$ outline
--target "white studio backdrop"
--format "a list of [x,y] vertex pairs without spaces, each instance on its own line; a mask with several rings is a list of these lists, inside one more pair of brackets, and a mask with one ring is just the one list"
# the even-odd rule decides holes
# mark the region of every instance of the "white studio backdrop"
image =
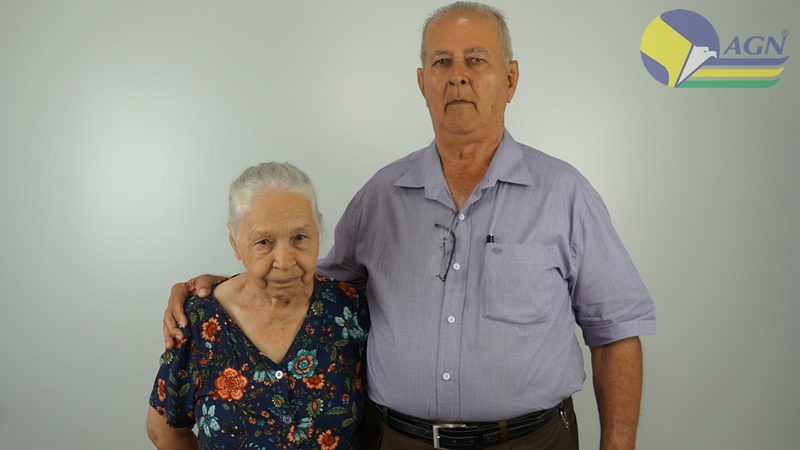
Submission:
[[[7,449],[151,449],[144,427],[147,401],[163,347],[161,320],[171,284],[205,272],[231,274],[241,270],[226,239],[227,184],[247,166],[268,160],[289,161],[307,171],[317,185],[322,213],[331,232],[349,199],[378,168],[430,143],[434,134],[416,82],[421,23],[442,1],[387,2],[35,1],[0,1],[0,281],[4,289],[0,319],[0,447]],[[638,447],[643,449],[798,448],[800,389],[799,279],[800,229],[800,1],[583,1],[537,2],[504,0],[491,3],[507,12],[522,79],[507,113],[507,127],[516,139],[576,165],[603,195],[616,226],[657,304],[658,336],[644,337],[645,383]],[[646,26],[661,13],[678,8],[693,10],[713,22],[724,48],[736,36],[777,36],[789,30],[783,53],[790,56],[778,84],[768,89],[670,89],[650,78],[642,63],[638,46]],[[597,448],[599,425],[590,381],[576,397],[583,448]],[[330,236],[320,249],[324,255],[332,244]]]

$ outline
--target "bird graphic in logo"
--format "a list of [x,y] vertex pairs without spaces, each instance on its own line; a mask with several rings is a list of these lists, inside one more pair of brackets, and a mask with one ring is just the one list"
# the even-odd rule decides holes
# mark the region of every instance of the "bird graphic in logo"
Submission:
[[709,21],[700,15],[691,11],[678,9],[664,13],[654,19],[648,26],[643,35],[640,49],[644,64],[650,74],[659,82],[670,87],[677,87],[699,69],[707,60],[718,57],[720,44],[716,31]]

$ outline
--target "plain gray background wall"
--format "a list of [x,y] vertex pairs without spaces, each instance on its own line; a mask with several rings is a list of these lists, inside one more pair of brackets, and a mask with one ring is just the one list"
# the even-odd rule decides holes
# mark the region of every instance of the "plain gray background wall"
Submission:
[[[3,288],[0,333],[0,447],[7,449],[151,448],[144,429],[147,401],[163,346],[161,320],[171,284],[205,272],[232,274],[241,269],[226,239],[227,184],[247,166],[267,160],[289,161],[306,170],[317,184],[322,211],[331,230],[351,197],[378,168],[430,143],[434,133],[415,79],[421,22],[441,1],[378,2],[54,1],[3,0],[0,5],[0,282]],[[800,232],[800,3],[795,0],[734,1],[497,1],[491,3],[507,12],[522,80],[507,113],[507,126],[516,139],[576,165],[603,195],[619,232],[657,304],[658,336],[644,338],[645,384],[638,447],[645,449],[796,449],[800,440],[799,270]],[[714,24],[724,48],[735,37],[788,35],[783,55],[790,55],[779,83],[770,89],[668,89],[647,75],[638,52],[643,29],[659,14],[677,8],[693,9]],[[600,431],[590,382],[576,398],[583,448],[596,448]]]

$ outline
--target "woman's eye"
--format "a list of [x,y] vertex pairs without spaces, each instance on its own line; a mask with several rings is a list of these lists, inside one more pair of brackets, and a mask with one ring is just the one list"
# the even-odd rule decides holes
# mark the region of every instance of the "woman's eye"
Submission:
[[260,245],[269,245],[270,243],[271,242],[265,239],[260,241],[259,241],[255,244]]
[[308,236],[300,234],[302,235],[296,235],[295,239],[299,241],[304,240],[308,238]]

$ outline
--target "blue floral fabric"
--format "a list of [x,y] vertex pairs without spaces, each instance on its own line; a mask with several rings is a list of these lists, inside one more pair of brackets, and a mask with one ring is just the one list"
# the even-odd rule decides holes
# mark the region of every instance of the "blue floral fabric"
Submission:
[[150,405],[166,418],[171,427],[186,427],[197,424],[200,449],[313,449],[318,450],[359,449],[355,430],[361,419],[366,390],[365,367],[366,340],[369,323],[366,301],[352,286],[315,273],[314,293],[303,324],[283,360],[277,364],[262,354],[229,316],[213,295],[206,299],[194,297],[186,302],[185,311],[189,321],[183,344],[178,349],[168,350],[161,357],[161,365],[150,398]]

